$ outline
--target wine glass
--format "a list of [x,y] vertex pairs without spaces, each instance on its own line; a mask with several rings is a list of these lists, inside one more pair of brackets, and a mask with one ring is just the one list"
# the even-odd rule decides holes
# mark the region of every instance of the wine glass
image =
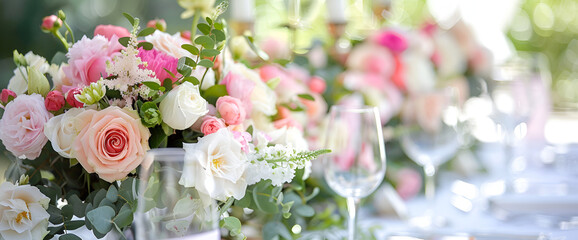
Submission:
[[143,240],[171,239],[190,240],[216,240],[220,239],[218,208],[215,201],[198,193],[194,188],[185,187],[179,183],[182,174],[184,165],[185,151],[180,148],[162,148],[149,150],[144,161],[148,163],[141,166],[137,211],[135,213],[136,239]]
[[349,214],[348,235],[350,240],[355,239],[356,233],[356,210],[360,199],[369,195],[380,185],[385,174],[386,164],[385,150],[381,123],[377,107],[363,106],[354,108],[336,105],[331,108],[325,139],[325,147],[332,152],[323,156],[324,170],[324,176],[329,186],[340,196],[347,198],[347,206]]
[[425,195],[428,206],[423,216],[418,216],[410,219],[410,223],[423,228],[428,228],[436,226],[442,226],[446,223],[443,217],[434,215],[435,195],[435,179],[438,167],[450,159],[457,151],[461,144],[459,137],[459,110],[456,89],[448,87],[449,88],[439,88],[409,96],[406,107],[402,115],[402,120],[404,132],[401,138],[401,145],[407,156],[423,168],[425,177]]

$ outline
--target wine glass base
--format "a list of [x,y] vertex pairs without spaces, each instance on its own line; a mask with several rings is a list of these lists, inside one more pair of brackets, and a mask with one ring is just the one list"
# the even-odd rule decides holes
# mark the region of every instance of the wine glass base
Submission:
[[408,222],[410,226],[422,229],[429,229],[436,228],[445,227],[449,225],[448,219],[446,217],[440,216],[436,216],[426,215],[424,216],[419,216],[413,217],[408,220]]

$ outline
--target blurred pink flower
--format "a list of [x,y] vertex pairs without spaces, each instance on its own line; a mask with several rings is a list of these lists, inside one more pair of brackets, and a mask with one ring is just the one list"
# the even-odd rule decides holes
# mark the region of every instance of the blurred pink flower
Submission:
[[350,70],[366,72],[377,74],[383,77],[388,78],[393,74],[395,65],[395,61],[394,57],[390,51],[384,48],[371,44],[365,44],[356,46],[351,53],[347,59],[346,65]]
[[[144,48],[139,48],[138,58],[139,56],[143,62],[148,62],[145,68],[154,72],[156,77],[160,80],[161,83],[168,78],[174,82],[176,81],[180,74],[177,73],[178,59],[155,49],[147,50],[142,49]],[[172,78],[170,74],[165,71],[165,69],[171,71],[177,78]],[[143,66],[141,64],[141,69]]]
[[402,168],[395,174],[396,190],[402,199],[407,200],[413,197],[420,192],[422,184],[422,178],[420,174],[415,170],[411,168]]
[[399,54],[406,50],[408,46],[408,43],[405,37],[401,34],[395,31],[391,30],[387,30],[385,31],[380,33],[375,36],[374,37],[374,41],[378,44],[382,46],[386,47],[391,50],[394,54]]
[[230,131],[232,132],[235,139],[236,140],[242,145],[241,150],[246,153],[249,153],[250,149],[249,148],[249,142],[252,141],[252,136],[248,132],[242,131]]
[[235,74],[236,73],[229,72],[225,77],[222,82],[226,87],[228,94],[232,97],[239,99],[243,104],[246,113],[250,113],[252,110],[251,94],[256,84],[250,80],[243,77],[243,76]]
[[321,94],[325,91],[326,87],[326,83],[325,80],[320,77],[316,76],[313,76],[309,81],[308,86],[311,92]]
[[98,81],[102,77],[107,77],[106,68],[106,62],[111,61],[114,55],[119,53],[119,51],[123,48],[118,41],[118,37],[114,34],[109,41],[104,36],[98,35],[91,39],[90,39],[85,36],[80,40],[72,45],[67,54],[69,66],[63,66],[63,71],[70,80],[73,87],[82,87],[90,85],[90,83]]
[[94,36],[100,35],[103,36],[109,40],[111,40],[115,35],[118,38],[126,37],[130,37],[130,33],[126,28],[118,26],[112,25],[97,25],[94,31]]
[[44,146],[48,140],[44,133],[44,124],[52,118],[53,114],[47,111],[44,105],[44,100],[42,96],[38,94],[21,95],[6,105],[4,113],[0,121],[0,139],[6,148],[17,157],[24,157],[32,160],[37,158],[40,154]]
[[291,55],[291,51],[288,43],[275,37],[267,37],[260,43],[260,47],[264,52],[268,54],[271,59],[289,59]]

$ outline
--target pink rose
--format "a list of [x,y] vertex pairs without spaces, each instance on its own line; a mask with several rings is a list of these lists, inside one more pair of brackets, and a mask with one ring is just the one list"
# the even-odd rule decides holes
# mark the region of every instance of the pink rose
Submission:
[[226,127],[225,123],[222,119],[212,116],[208,116],[204,117],[203,122],[201,126],[201,131],[204,135],[208,135],[216,132],[220,129]]
[[216,107],[218,112],[225,122],[226,124],[231,125],[236,125],[240,124],[244,121],[246,116],[246,112],[241,101],[239,99],[229,96],[223,96],[218,99],[216,103]]
[[44,102],[45,106],[48,111],[57,111],[61,109],[65,104],[65,99],[63,95],[60,91],[52,91],[47,94],[47,95]]
[[70,106],[78,108],[82,108],[84,105],[85,104],[81,102],[76,99],[74,95],[79,94],[82,92],[81,88],[72,88],[74,89],[70,89],[66,94],[66,101]]
[[118,26],[112,25],[99,25],[95,28],[94,32],[94,36],[100,35],[105,37],[106,39],[111,40],[113,36],[117,35],[117,38],[128,37],[130,36],[130,33],[126,28]]
[[90,83],[98,81],[101,77],[107,77],[106,66],[106,61],[112,61],[113,57],[123,48],[118,41],[118,37],[114,34],[109,41],[104,36],[98,35],[91,39],[90,39],[85,36],[78,42],[74,43],[67,54],[69,65],[62,68],[65,74],[70,80],[72,87],[82,87],[90,85]]
[[0,138],[8,150],[18,157],[25,157],[29,159],[34,159],[38,157],[48,140],[44,133],[44,125],[54,115],[46,110],[42,96],[38,94],[22,95],[7,104],[3,115],[0,121]]
[[72,145],[75,156],[78,161],[88,173],[97,173],[101,179],[110,182],[123,179],[143,162],[146,153],[149,148],[148,141],[150,134],[147,128],[142,125],[139,117],[136,111],[121,108],[114,106],[100,111],[90,110],[81,113],[77,116],[80,132]]
[[12,99],[16,98],[16,93],[11,90],[7,89],[2,89],[2,92],[0,94],[0,101],[2,104],[6,104],[12,100]]
[[402,53],[403,51],[407,49],[408,45],[407,41],[403,35],[395,31],[389,30],[384,32],[383,32],[374,37],[374,41],[378,44],[382,46],[386,47],[392,51],[393,53],[398,54]]
[[54,15],[49,15],[51,16],[44,17],[41,25],[41,29],[47,31],[51,31],[55,29],[58,29],[63,24],[61,19]]

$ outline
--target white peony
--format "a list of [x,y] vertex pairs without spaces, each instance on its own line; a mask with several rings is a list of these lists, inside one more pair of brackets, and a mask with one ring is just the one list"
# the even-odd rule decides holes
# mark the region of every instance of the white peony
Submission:
[[174,129],[183,130],[190,127],[202,116],[208,113],[208,103],[200,94],[199,87],[189,82],[184,82],[176,88],[171,90],[165,98],[160,104],[159,108],[164,122]]
[[63,114],[56,116],[52,118],[45,124],[44,129],[44,133],[50,141],[52,146],[54,150],[62,156],[66,158],[74,158],[71,147],[77,134],[82,130],[75,127],[76,120],[76,116],[85,111],[84,109],[80,108],[72,108]]
[[46,210],[48,206],[50,199],[40,192],[38,188],[28,185],[16,186],[9,182],[5,182],[0,185],[0,234],[1,238],[6,239],[32,240],[43,239],[47,235],[48,220],[50,216]]
[[179,183],[186,187],[194,187],[198,191],[208,195],[212,198],[217,200],[224,201],[231,196],[236,199],[240,199],[244,197],[247,186],[244,173],[247,165],[247,160],[241,149],[241,144],[235,140],[231,132],[227,128],[222,128],[216,132],[205,136],[199,139],[198,143],[194,144],[182,144],[186,152],[185,157],[185,165],[183,169],[183,174]]
[[187,51],[181,47],[184,44],[190,44],[190,42],[182,38],[179,33],[173,35],[160,31],[156,31],[151,35],[145,36],[145,41],[149,42],[153,44],[154,48],[168,55],[176,58],[180,58],[185,56],[192,57],[192,54]]

